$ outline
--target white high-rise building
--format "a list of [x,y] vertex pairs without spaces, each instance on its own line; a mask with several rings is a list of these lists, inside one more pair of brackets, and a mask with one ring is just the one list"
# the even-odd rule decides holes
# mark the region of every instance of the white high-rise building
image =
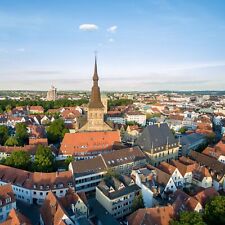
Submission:
[[55,101],[57,98],[57,90],[52,84],[51,88],[47,93],[47,99],[46,97],[47,101]]

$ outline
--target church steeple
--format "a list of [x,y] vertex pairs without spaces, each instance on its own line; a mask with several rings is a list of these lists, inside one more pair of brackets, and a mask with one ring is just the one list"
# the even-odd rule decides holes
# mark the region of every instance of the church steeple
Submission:
[[94,75],[93,76],[93,84],[91,94],[91,98],[89,104],[89,108],[104,108],[104,107],[101,101],[100,89],[98,85],[98,81],[99,79],[97,69],[97,59],[95,55]]
[[93,81],[98,81],[99,79],[97,69],[97,58],[95,55],[95,61],[94,70]]

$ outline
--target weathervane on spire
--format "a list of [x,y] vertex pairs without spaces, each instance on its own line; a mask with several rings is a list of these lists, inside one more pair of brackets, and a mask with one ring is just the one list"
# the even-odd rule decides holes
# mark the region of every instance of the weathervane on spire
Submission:
[[96,50],[94,51],[95,57],[96,59],[97,57],[98,51]]

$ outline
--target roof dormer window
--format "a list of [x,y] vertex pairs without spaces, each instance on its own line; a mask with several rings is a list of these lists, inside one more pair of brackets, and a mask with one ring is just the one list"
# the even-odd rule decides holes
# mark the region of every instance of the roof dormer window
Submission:
[[111,186],[109,190],[109,193],[111,193],[115,191],[113,187]]
[[7,203],[11,202],[11,198],[9,197],[10,198],[6,198],[6,203]]

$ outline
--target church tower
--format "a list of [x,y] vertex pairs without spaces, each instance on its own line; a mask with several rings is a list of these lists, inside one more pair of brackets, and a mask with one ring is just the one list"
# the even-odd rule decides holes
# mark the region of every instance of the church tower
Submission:
[[109,126],[109,125],[104,122],[104,114],[105,108],[101,100],[101,96],[100,89],[98,85],[99,77],[98,78],[97,65],[97,60],[95,56],[94,74],[93,77],[93,85],[92,87],[90,101],[88,106],[87,119],[87,123],[79,130],[82,131],[108,131],[113,129]]

